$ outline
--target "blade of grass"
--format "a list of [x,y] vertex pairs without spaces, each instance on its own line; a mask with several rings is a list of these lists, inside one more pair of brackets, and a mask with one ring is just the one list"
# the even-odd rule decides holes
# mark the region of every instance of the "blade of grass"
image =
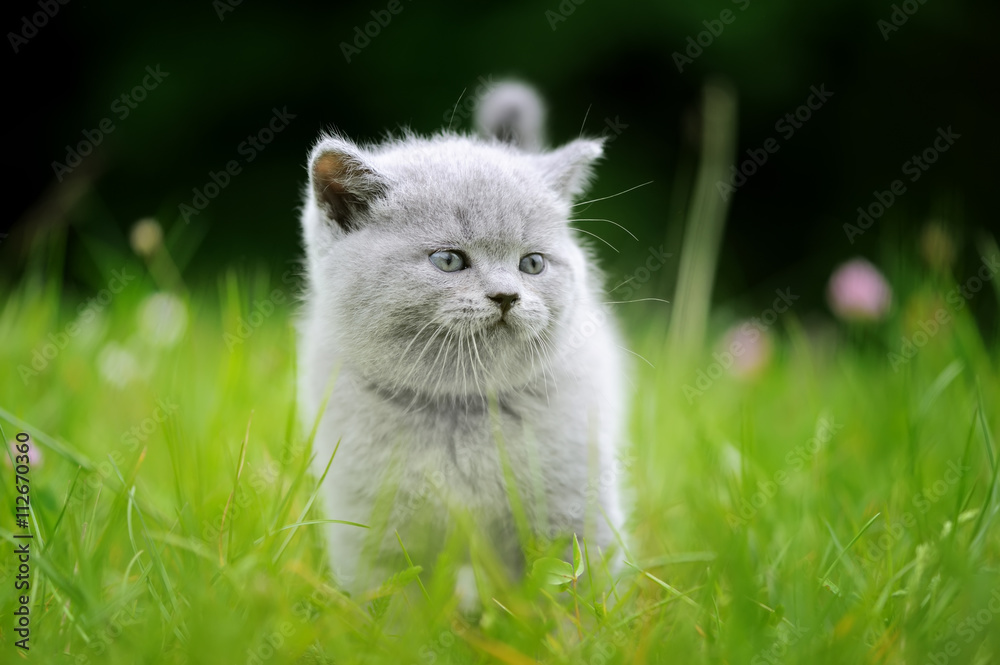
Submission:
[[831,564],[827,570],[823,575],[821,579],[821,583],[825,583],[834,568],[846,552],[848,552],[851,548],[871,526],[881,514],[881,511],[871,518],[841,551]]
[[[397,530],[395,532],[396,537],[408,566],[412,569],[417,567],[413,563],[411,558],[406,549]],[[418,573],[416,577],[417,582],[425,598],[430,602],[430,597]]]
[[[65,515],[71,498],[76,485],[82,471],[82,467],[78,467],[69,488],[59,514],[52,530],[49,541],[49,545],[54,538]],[[47,550],[48,544],[45,549],[43,552]]]
[[[223,511],[219,531],[218,551],[220,567],[227,565],[223,549],[223,537],[225,533],[225,528],[226,518],[230,507],[238,490],[240,480],[244,466],[246,457],[246,450],[249,438],[249,434],[253,416],[252,409],[247,424],[245,434],[241,447],[233,488],[228,498]],[[233,528],[230,526],[228,545],[229,552],[231,551],[232,543],[232,534]]]
[[977,382],[979,421],[984,441],[991,467],[992,475],[989,488],[984,499],[984,505],[978,516],[972,532],[971,549],[977,549],[981,539],[984,538],[997,511],[996,498],[997,486],[1000,469],[996,464],[994,458],[992,438],[985,416],[985,408],[982,398],[982,393]]
[[311,429],[305,443],[304,458],[299,472],[285,493],[275,510],[271,523],[270,530],[275,531],[279,522],[286,518],[292,497],[305,476],[312,461],[312,452],[316,436],[328,403],[332,395],[339,372],[339,364],[332,371],[321,402],[313,421]]
[[15,425],[22,431],[30,433],[32,439],[42,443],[53,452],[60,456],[73,462],[73,464],[92,471],[95,467],[95,463],[81,453],[58,441],[53,437],[30,425],[26,422],[17,418],[0,406],[0,417]]
[[[303,522],[305,518],[322,488],[323,483],[335,458],[341,443],[339,439],[320,478],[319,479],[313,492],[310,496],[297,521],[299,523]],[[282,543],[278,551],[272,559],[272,564],[276,564],[291,541],[299,527],[295,527]]]

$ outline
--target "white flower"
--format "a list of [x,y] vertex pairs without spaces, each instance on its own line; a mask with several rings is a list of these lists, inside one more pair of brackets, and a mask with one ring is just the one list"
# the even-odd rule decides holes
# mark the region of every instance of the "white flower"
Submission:
[[162,244],[163,234],[161,226],[155,219],[149,218],[144,218],[135,223],[132,228],[130,234],[130,243],[134,251],[141,256],[149,256],[156,252]]
[[134,355],[124,347],[113,341],[106,344],[99,353],[97,359],[97,366],[102,379],[120,389],[126,386],[139,375],[139,365]]
[[187,326],[187,312],[185,302],[173,294],[161,292],[147,297],[140,306],[138,312],[140,333],[143,339],[155,346],[167,347],[175,345],[183,336]]

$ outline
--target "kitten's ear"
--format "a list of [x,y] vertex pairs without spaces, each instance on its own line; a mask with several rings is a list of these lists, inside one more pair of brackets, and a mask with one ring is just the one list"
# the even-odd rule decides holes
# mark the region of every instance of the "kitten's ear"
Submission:
[[527,152],[538,152],[544,142],[544,132],[545,110],[543,102],[537,92],[527,84],[511,81],[497,83],[488,90],[480,101],[476,110],[476,125],[481,135],[508,143]]
[[339,137],[326,137],[311,152],[309,168],[310,182],[318,205],[328,220],[337,224],[346,232],[357,228],[358,216],[366,210],[375,199],[385,195],[388,188],[388,179],[374,168],[365,154],[354,143]]
[[603,139],[577,139],[557,149],[537,157],[545,181],[563,197],[572,200],[584,193],[591,182],[594,163],[603,155]]

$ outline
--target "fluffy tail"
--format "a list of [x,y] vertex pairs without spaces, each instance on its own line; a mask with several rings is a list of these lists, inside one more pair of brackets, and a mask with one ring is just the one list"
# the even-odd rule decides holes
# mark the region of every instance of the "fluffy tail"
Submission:
[[495,138],[528,152],[539,152],[544,143],[545,108],[541,98],[533,88],[523,83],[512,81],[505,81],[497,84],[487,92],[480,101],[476,111],[476,125],[479,132],[487,138]]

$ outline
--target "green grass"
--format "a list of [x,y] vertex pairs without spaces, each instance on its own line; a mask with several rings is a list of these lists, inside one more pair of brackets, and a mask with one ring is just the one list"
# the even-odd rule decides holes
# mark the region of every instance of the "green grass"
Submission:
[[[67,294],[40,269],[4,293],[0,318],[4,380],[0,386],[0,423],[8,440],[25,430],[44,458],[31,469],[31,661],[81,663],[292,663],[296,662],[435,663],[992,663],[1000,659],[1000,591],[996,444],[1000,425],[997,339],[983,339],[966,307],[897,373],[886,358],[915,327],[913,309],[951,287],[943,278],[908,283],[890,320],[862,334],[818,335],[792,310],[775,324],[775,351],[769,366],[753,380],[724,375],[691,401],[682,389],[712,363],[713,345],[680,361],[667,356],[666,321],[652,303],[625,306],[629,345],[654,366],[637,361],[630,377],[635,389],[629,446],[617,471],[634,496],[627,531],[630,564],[612,583],[595,551],[584,551],[583,573],[571,584],[552,587],[531,576],[518,585],[495,585],[479,620],[466,623],[454,608],[451,547],[433,577],[416,569],[432,562],[414,560],[369,598],[346,598],[329,583],[321,520],[334,518],[311,504],[318,479],[307,470],[311,448],[294,415],[294,340],[290,324],[292,286],[265,272],[223,274],[217,287],[183,295],[189,323],[179,344],[155,347],[138,319],[143,301],[157,289],[145,266],[131,262],[135,279],[103,309],[92,328],[72,336],[47,366],[23,381],[17,369],[78,316],[77,304],[103,288],[111,274],[93,276],[91,292]],[[15,593],[13,470],[3,465],[0,573],[0,661],[20,662],[12,631]],[[111,343],[134,356],[133,380],[118,388],[101,372]],[[245,339],[234,344],[240,321],[278,288],[284,299]],[[129,259],[109,257],[102,263],[120,268]],[[478,573],[489,579],[488,557]]]

